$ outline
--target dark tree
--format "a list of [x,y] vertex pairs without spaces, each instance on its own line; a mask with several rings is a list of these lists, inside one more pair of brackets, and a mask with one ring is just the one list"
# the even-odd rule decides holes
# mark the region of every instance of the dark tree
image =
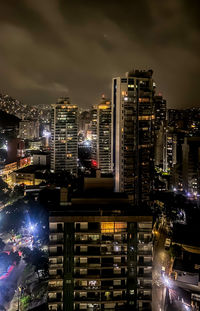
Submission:
[[47,275],[48,271],[48,259],[45,253],[42,251],[36,248],[35,248],[32,250],[26,247],[25,247],[21,249],[24,259],[25,262],[34,266],[35,267],[35,271],[37,274],[39,280],[39,270],[42,270],[44,275]]
[[12,252],[10,253],[10,257],[12,261],[13,262],[17,263],[15,264],[18,265],[21,259],[17,251],[16,252]]
[[182,247],[176,244],[172,244],[174,245],[171,245],[169,250],[171,257],[177,258],[181,257],[182,251]]

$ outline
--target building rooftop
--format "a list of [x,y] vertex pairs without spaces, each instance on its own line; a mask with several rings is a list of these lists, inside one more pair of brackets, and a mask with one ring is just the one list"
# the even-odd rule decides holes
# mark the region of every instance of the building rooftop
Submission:
[[17,173],[25,173],[29,174],[28,173],[32,174],[38,171],[42,171],[47,169],[47,167],[46,166],[38,165],[31,165],[24,167],[15,171]]
[[128,77],[136,77],[147,78],[151,78],[153,74],[153,70],[151,69],[146,71],[144,70],[137,70],[134,69],[128,72]]

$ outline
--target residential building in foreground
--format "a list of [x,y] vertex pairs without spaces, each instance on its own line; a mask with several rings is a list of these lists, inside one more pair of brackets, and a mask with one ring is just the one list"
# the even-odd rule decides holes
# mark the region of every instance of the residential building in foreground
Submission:
[[[151,310],[152,282],[152,244],[151,240],[152,230],[152,216],[143,216],[140,209],[130,207],[127,197],[123,194],[106,192],[103,186],[100,191],[94,189],[96,183],[95,179],[89,179],[93,189],[84,191],[84,193],[73,198],[71,204],[66,207],[62,210],[50,213],[49,222],[50,238],[49,236],[49,273],[48,296],[48,306],[49,310],[64,310],[68,311],[73,310],[134,310]],[[102,184],[106,185],[106,179],[102,177]]]
[[154,95],[155,85],[152,78],[153,70],[144,71],[134,70],[121,77],[114,78],[112,84],[112,115],[113,113],[112,127],[113,133],[112,138],[113,162],[115,178],[115,192],[125,192],[133,196],[133,202],[137,205],[140,203],[149,201],[149,194],[153,185],[153,167],[154,160],[153,156],[154,152],[154,118],[155,120],[153,99]]
[[76,174],[77,170],[78,146],[78,107],[70,102],[69,98],[60,98],[57,103],[52,105],[51,122],[51,170],[54,172],[58,172],[64,170],[68,171],[72,173]]

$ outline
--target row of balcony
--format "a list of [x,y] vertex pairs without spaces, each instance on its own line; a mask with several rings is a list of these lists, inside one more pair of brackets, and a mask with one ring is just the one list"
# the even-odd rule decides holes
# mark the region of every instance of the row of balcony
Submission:
[[[103,228],[103,231],[100,227],[82,228],[78,228],[78,226],[75,230],[75,234],[93,234],[95,233],[101,235],[108,235],[110,236],[112,234],[127,234],[127,229],[125,228],[121,228],[113,229],[113,231],[109,230],[106,233],[106,229],[104,230]],[[61,227],[53,228],[49,227],[50,233],[50,234],[59,233],[64,233],[64,228],[60,226]],[[98,214],[99,216],[99,211]],[[147,232],[149,232],[148,230]]]
[[75,262],[74,265],[74,267],[82,267],[91,268],[108,269],[113,267],[114,269],[115,267],[126,268],[127,266],[127,262],[121,263],[85,263]]
[[[127,255],[127,251],[113,251],[115,250],[109,251],[105,251],[98,249],[100,250],[93,250],[83,251],[77,250],[74,252],[74,256],[96,256],[100,257],[107,256],[111,256],[116,255],[114,256],[121,255]],[[54,250],[56,251],[50,249],[49,255],[52,256],[63,256],[64,253],[62,249],[60,249]]]
[[[111,280],[115,279],[126,280],[127,276],[127,274],[106,275],[102,276],[98,275],[87,275],[89,274],[84,275],[78,274],[74,274],[74,279],[78,279],[83,280],[81,279],[88,280],[86,279],[91,280],[95,279],[102,280]],[[50,274],[49,277],[50,280],[62,280],[64,276],[61,272],[60,274]]]
[[127,239],[117,240],[109,240],[105,241],[98,239],[100,240],[84,240],[76,239],[74,242],[75,245],[88,245],[86,244],[91,245],[89,244],[95,245],[99,245],[97,246],[102,245],[100,246],[104,245],[108,245],[106,244],[113,245],[122,245],[127,244]]
[[[111,291],[120,290],[126,290],[127,288],[127,286],[125,284],[109,286],[103,286],[98,285],[90,286],[83,286],[75,284],[74,285],[74,291],[86,291],[88,292],[96,290],[94,291],[98,292],[104,292],[107,290]],[[49,292],[54,292],[59,291],[57,292],[63,291],[63,286],[48,285],[48,288]],[[137,288],[141,290],[148,289],[152,289],[152,283],[148,283],[144,284],[139,284],[138,283]]]
[[[94,279],[98,280],[105,279],[109,280],[116,279],[121,279],[119,280],[125,279],[128,275],[128,273],[124,272],[123,274],[122,272],[119,274],[106,274],[102,275],[98,274],[88,274],[90,273],[85,274],[75,273],[73,276],[74,279],[86,279],[84,280],[90,279]],[[145,272],[143,273],[138,273],[137,276],[139,278],[150,279],[152,278],[152,274],[151,272],[145,273]],[[64,277],[63,273],[58,273],[60,274],[51,274],[49,275],[49,279],[61,279]]]
[[[116,301],[120,303],[122,302],[126,302],[128,298],[126,294],[122,295],[113,296],[113,295],[108,296],[104,295],[106,294],[100,295],[96,294],[98,295],[92,297],[84,296],[81,297],[77,295],[77,296],[74,297],[74,303],[79,302],[92,303],[90,302],[102,304],[110,302],[116,302]],[[62,296],[58,296],[56,297],[48,297],[48,302],[59,303],[63,302],[63,300]],[[138,294],[137,297],[138,300],[149,301],[151,301],[152,297],[151,295]]]

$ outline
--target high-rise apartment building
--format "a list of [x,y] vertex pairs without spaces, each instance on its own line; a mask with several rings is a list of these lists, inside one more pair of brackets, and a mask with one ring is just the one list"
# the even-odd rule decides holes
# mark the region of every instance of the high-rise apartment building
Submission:
[[162,124],[165,125],[166,125],[167,113],[166,100],[160,95],[156,95],[153,100],[154,102],[155,120],[155,130],[159,130]]
[[91,114],[91,127],[92,139],[91,143],[92,151],[92,155],[91,155],[93,160],[96,161],[97,161],[97,107],[96,105],[92,107]]
[[24,139],[30,140],[33,139],[38,139],[39,137],[39,121],[24,120],[19,122],[19,138]]
[[108,174],[112,172],[111,149],[111,140],[112,116],[111,103],[109,99],[102,97],[101,101],[98,105],[93,107],[92,112],[92,127],[91,125],[92,133],[92,159],[96,161],[98,167],[102,173]]
[[185,136],[183,139],[178,141],[177,149],[178,159],[177,164],[174,169],[172,173],[173,173],[173,186],[175,189],[183,191],[189,195],[187,196],[199,196],[200,190],[200,137],[195,137]]
[[177,138],[176,134],[171,131],[169,130],[171,129],[167,129],[164,134],[164,141],[165,141],[163,149],[163,171],[165,171],[166,172],[171,170],[177,162]]
[[102,173],[111,173],[112,169],[111,154],[111,116],[112,118],[111,109],[111,104],[110,100],[103,98],[102,97],[101,103],[98,105],[97,110],[97,164]]
[[78,110],[77,106],[70,103],[69,98],[60,98],[57,103],[52,105],[51,122],[51,170],[55,172],[65,170],[70,172],[76,174],[77,170],[78,146],[78,126],[77,122],[78,116]]
[[101,192],[97,194],[93,188],[91,196],[87,193],[81,197],[76,197],[72,200],[72,204],[62,211],[50,212],[49,223],[50,234],[49,245],[49,271],[48,304],[49,310],[63,310],[67,311],[78,310],[90,311],[131,310],[147,311],[151,310],[152,288],[152,216],[144,216],[134,209],[130,208],[128,199],[122,194],[106,194]]
[[153,163],[154,127],[154,108],[153,101],[155,85],[152,78],[153,71],[140,71],[137,70],[127,73],[125,77],[118,77],[113,79],[112,88],[112,102],[113,126],[112,128],[113,132],[112,139],[113,161],[115,177],[115,190],[118,192],[126,192],[133,196],[133,201],[136,205],[140,202],[145,202],[149,200],[149,194],[152,188]]

